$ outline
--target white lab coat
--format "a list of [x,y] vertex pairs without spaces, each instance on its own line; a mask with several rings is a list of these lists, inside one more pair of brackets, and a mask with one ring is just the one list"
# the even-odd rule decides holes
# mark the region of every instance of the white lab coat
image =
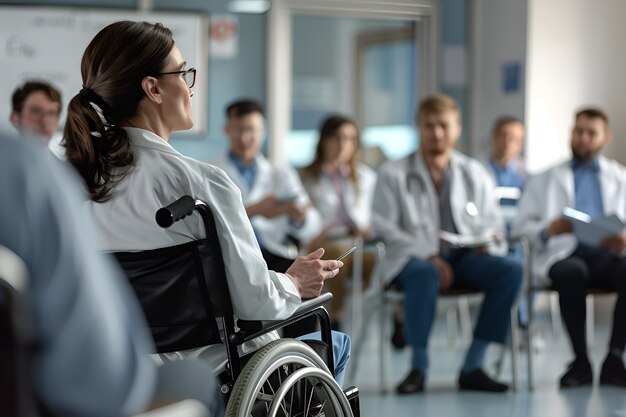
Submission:
[[[385,241],[387,248],[387,266],[385,275],[387,280],[395,278],[412,257],[423,259],[439,254],[440,246],[438,235],[440,228],[438,197],[420,150],[399,161],[390,161],[382,165],[378,173],[378,181],[374,197],[373,214],[373,224],[378,235]],[[493,195],[494,184],[481,163],[452,149],[450,157],[450,202],[453,219],[459,234],[480,236],[494,231],[504,237],[504,225],[500,209]],[[503,241],[489,246],[488,251],[494,255],[505,255],[507,246]],[[466,209],[468,202],[473,202],[477,209],[477,215],[471,217]]]
[[[513,226],[513,235],[523,235],[528,237],[533,247],[533,274],[536,281],[540,283],[546,283],[549,270],[555,263],[568,257],[574,252],[578,244],[577,240],[573,234],[565,234],[553,237],[546,242],[541,239],[540,234],[552,221],[561,216],[564,207],[574,207],[574,179],[571,162],[567,161],[531,178],[527,181],[526,186],[519,204],[519,211],[518,216]],[[599,178],[605,215],[616,214],[622,221],[626,220],[626,168],[615,161],[599,156]]]
[[[357,166],[357,173],[356,178],[359,190],[358,194],[349,177],[342,178],[341,182],[345,209],[350,219],[356,227],[362,230],[368,229],[371,225],[372,209],[372,204],[376,180],[376,175],[374,171],[360,162]],[[341,205],[341,199],[337,193],[330,177],[323,175],[316,177],[304,174],[301,174],[302,182],[314,205],[317,209],[324,220],[324,226],[327,226],[329,220],[334,218]],[[332,235],[333,231],[328,231]]]
[[[226,154],[212,163],[223,170],[241,191],[243,202],[245,206],[257,203],[271,194],[275,194],[278,198],[285,197],[297,196],[296,202],[303,205],[310,205],[310,200],[295,170],[289,167],[276,167],[260,154],[256,158],[258,168],[252,189],[248,191],[246,181]],[[300,242],[304,246],[320,233],[322,225],[322,221],[318,211],[313,206],[307,208],[304,222],[301,226],[297,227],[290,221],[287,215],[278,216],[272,219],[261,216],[256,216],[250,220],[264,247],[273,254],[288,258],[294,258],[298,255],[292,251],[287,241],[287,234],[297,238]]]
[[[101,230],[103,250],[111,252],[146,250],[176,245],[206,237],[200,215],[189,216],[165,230],[156,225],[155,214],[158,209],[187,194],[204,201],[212,208],[215,219],[227,276],[234,312],[238,318],[261,320],[288,318],[301,303],[299,293],[290,279],[284,275],[268,270],[241,201],[241,193],[223,171],[215,167],[182,155],[154,133],[139,128],[125,128],[130,135],[135,164],[128,176],[115,186],[112,198],[103,203],[87,202],[87,207]],[[187,351],[184,356],[197,356],[201,349]],[[264,341],[278,337],[274,334]]]

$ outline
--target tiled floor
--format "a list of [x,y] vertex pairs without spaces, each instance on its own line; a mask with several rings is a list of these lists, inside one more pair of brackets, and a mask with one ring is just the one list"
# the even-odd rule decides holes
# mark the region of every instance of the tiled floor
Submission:
[[[390,382],[389,394],[381,394],[378,373],[377,327],[372,323],[365,340],[354,381],[349,381],[359,386],[361,393],[361,409],[363,417],[386,416],[400,417],[491,416],[535,417],[552,416],[626,416],[626,389],[601,387],[596,384],[591,388],[558,390],[558,378],[571,358],[567,338],[559,324],[557,335],[552,333],[546,299],[539,299],[539,309],[536,322],[546,344],[535,356],[535,389],[530,392],[527,385],[528,377],[526,354],[521,354],[521,388],[518,392],[511,391],[505,394],[491,394],[460,392],[456,389],[457,372],[462,363],[465,347],[448,343],[445,314],[439,314],[431,337],[430,354],[431,367],[427,381],[426,393],[404,396],[395,395],[394,388],[398,381],[404,377],[409,361],[409,349],[398,351],[392,349],[391,368],[393,376]],[[614,298],[610,297],[596,298],[596,314],[595,343],[592,351],[593,363],[596,378],[606,351]],[[507,355],[501,379],[511,381],[510,355]],[[493,363],[498,354],[497,348],[489,351],[489,363]]]

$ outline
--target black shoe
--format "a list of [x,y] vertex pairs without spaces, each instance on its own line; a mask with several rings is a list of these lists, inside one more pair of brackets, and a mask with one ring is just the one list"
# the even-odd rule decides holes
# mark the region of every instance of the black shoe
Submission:
[[587,359],[577,359],[569,364],[566,372],[560,379],[560,387],[565,388],[578,387],[587,385],[591,385],[593,381],[591,365]]
[[391,342],[393,346],[399,349],[406,347],[407,343],[404,333],[404,329],[403,322],[395,318],[394,319],[394,328],[393,333],[391,338]]
[[401,394],[405,394],[423,392],[425,383],[425,377],[423,373],[417,369],[413,369],[401,383],[397,386],[396,391]]
[[626,387],[626,369],[621,358],[612,354],[608,354],[602,366],[600,378],[600,384],[605,385],[614,385],[619,386]]
[[483,391],[488,392],[504,392],[508,390],[508,386],[507,385],[496,381],[491,378],[481,369],[477,369],[470,372],[464,373],[462,372],[459,377],[458,383],[461,390]]

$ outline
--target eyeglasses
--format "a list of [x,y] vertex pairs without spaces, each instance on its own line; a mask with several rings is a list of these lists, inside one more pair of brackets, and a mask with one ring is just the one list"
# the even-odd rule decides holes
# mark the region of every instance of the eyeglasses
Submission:
[[158,75],[182,74],[185,82],[188,87],[188,88],[192,88],[195,84],[196,78],[196,68],[191,68],[187,70],[169,72],[165,72],[154,74]]
[[31,117],[39,119],[40,118],[49,118],[58,119],[60,115],[60,110],[46,110],[39,107],[26,107],[21,111],[25,114]]

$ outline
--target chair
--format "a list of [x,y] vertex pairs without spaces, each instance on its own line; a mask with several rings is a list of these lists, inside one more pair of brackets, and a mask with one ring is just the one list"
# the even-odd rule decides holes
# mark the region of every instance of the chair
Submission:
[[[588,288],[586,299],[586,316],[585,321],[587,332],[587,344],[590,349],[594,343],[595,324],[594,311],[594,300],[596,296],[600,296],[614,294],[614,290],[602,288]],[[555,297],[559,297],[556,291],[550,284],[540,285],[532,283],[532,276],[529,272],[526,288],[528,299],[531,300],[538,292],[546,292],[551,294],[550,304],[553,334],[557,335],[557,317],[560,317],[560,309]],[[533,341],[534,313],[532,308],[529,309],[526,353],[528,358],[528,386],[529,390],[534,390],[534,374]],[[528,271],[532,271],[532,255],[529,255],[526,261],[526,267]],[[531,248],[529,247],[529,254],[531,254]]]
[[[364,343],[362,343],[367,324],[371,323],[374,313],[378,311],[378,318],[381,331],[378,339],[379,365],[381,393],[386,394],[389,390],[388,385],[391,353],[389,343],[391,332],[388,319],[392,316],[391,306],[404,302],[404,294],[400,291],[385,284],[384,279],[384,274],[386,258],[386,249],[383,241],[377,241],[375,245],[378,261],[377,273],[373,279],[368,292],[364,297],[363,302],[367,307],[355,340],[352,358],[353,363],[349,375],[352,381],[356,372]],[[469,305],[468,298],[473,296],[480,295],[480,291],[461,289],[456,289],[440,294],[440,298],[456,300],[459,310],[463,339],[468,341],[472,326],[469,311]],[[519,339],[516,304],[511,311],[511,335],[510,339],[513,376],[513,387],[516,391],[519,387],[519,356],[518,351]],[[496,370],[500,372],[503,361],[501,356],[496,365]],[[450,316],[454,315],[456,321],[456,311],[448,310],[449,325],[452,320]],[[519,238],[519,242],[523,247],[527,245],[526,240]],[[449,327],[448,331],[450,340],[452,335]]]
[[[116,253],[116,257],[129,279],[143,308],[159,353],[183,350],[201,346],[223,344],[224,349],[218,349],[215,371],[221,374],[221,390],[228,398],[226,416],[274,415],[296,415],[303,414],[358,416],[358,389],[352,387],[344,393],[333,378],[334,361],[332,348],[323,349],[326,362],[308,345],[293,339],[277,339],[251,355],[239,357],[238,347],[260,336],[310,316],[318,317],[326,347],[331,345],[330,319],[322,305],[333,297],[329,294],[307,301],[288,319],[279,321],[254,321],[238,320],[235,324],[226,275],[214,217],[209,207],[204,202],[184,196],[156,213],[157,224],[165,228],[197,210],[204,222],[207,238],[181,245],[148,251]],[[303,407],[298,406],[297,401],[304,402]]]

